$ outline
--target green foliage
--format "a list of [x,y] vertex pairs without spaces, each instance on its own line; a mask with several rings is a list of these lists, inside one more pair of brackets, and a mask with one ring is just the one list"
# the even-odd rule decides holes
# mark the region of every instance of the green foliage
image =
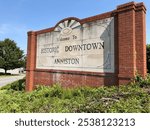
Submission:
[[147,65],[148,73],[150,73],[150,44],[147,44]]
[[23,51],[18,47],[17,46],[15,42],[9,39],[5,39],[4,41],[0,41],[0,68],[4,69],[6,74],[7,70],[13,69],[21,67],[23,67],[25,60],[24,62],[23,56],[24,58],[23,53]]
[[[27,113],[47,113],[51,112],[51,113],[55,112],[56,113],[71,113],[79,113],[84,112],[89,113],[102,112],[100,113],[113,112],[144,112],[142,113],[150,112],[150,91],[149,87],[147,88],[143,88],[139,87],[139,85],[134,83],[128,86],[120,86],[119,91],[118,88],[114,86],[110,87],[104,87],[94,88],[88,87],[70,88],[72,89],[63,88],[59,85],[54,85],[50,87],[42,86],[38,86],[38,88],[30,93],[26,92],[23,91],[24,82],[24,79],[7,86],[6,86],[0,90],[0,112],[3,113],[11,112],[12,113],[18,112]],[[22,91],[18,91],[18,90],[22,90]],[[18,87],[21,86],[23,87]]]
[[150,74],[146,74],[148,75],[144,78],[141,76],[137,74],[135,78],[133,83],[131,84],[136,85],[137,85],[141,87],[150,87]]
[[12,83],[12,84],[7,85],[1,88],[0,89],[1,90],[11,90],[20,91],[24,91],[25,89],[25,78],[24,78],[22,79],[21,79]]

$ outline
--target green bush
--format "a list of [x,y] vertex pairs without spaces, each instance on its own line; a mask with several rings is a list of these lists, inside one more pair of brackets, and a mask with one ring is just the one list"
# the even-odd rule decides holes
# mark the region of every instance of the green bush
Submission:
[[25,89],[25,78],[21,79],[12,83],[13,84],[9,84],[1,88],[1,90],[5,90],[4,89],[8,90],[12,89],[13,90],[20,91],[24,91]]
[[[126,86],[120,86],[119,90],[117,86],[108,87],[102,87],[96,88],[86,87],[70,88],[72,89],[63,88],[59,85],[54,85],[50,87],[42,86],[38,86],[37,89],[29,93],[24,91],[25,80],[24,79],[4,87],[5,88],[1,88],[0,93],[0,112],[3,113],[14,113],[18,112],[25,113],[53,113],[51,112],[60,113],[69,113],[79,113],[83,112],[88,113],[102,112],[100,113],[115,112],[140,112],[146,113],[150,112],[150,88],[148,87],[140,87],[140,85],[143,80],[141,77],[137,77],[136,81],[141,82],[139,83],[134,83],[130,85]],[[149,76],[146,80],[147,84],[149,80]]]
[[150,74],[146,74],[148,75],[144,78],[141,76],[137,74],[134,80],[134,85],[137,85],[141,87],[150,87]]
[[150,44],[147,44],[147,65],[148,73],[150,73]]

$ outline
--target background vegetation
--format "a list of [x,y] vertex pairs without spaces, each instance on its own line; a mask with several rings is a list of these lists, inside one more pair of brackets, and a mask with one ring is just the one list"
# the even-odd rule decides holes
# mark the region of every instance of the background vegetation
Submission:
[[123,113],[128,112],[138,112],[143,113],[150,112],[150,76],[149,76],[145,79],[143,79],[139,76],[137,76],[134,82],[127,86],[114,87],[116,86],[108,87],[102,87],[96,88],[86,87],[82,87],[71,89],[62,88],[60,85],[55,85],[50,87],[40,86],[35,90],[33,92],[29,93],[24,92],[25,80],[25,79],[15,82],[0,89],[0,111],[1,113],[5,113],[9,112],[14,113],[18,112],[25,113],[50,113],[48,112],[64,113],[69,112],[74,113],[78,112],[79,113],[83,112],[92,113],[99,112],[103,113],[110,112],[119,112]]
[[0,41],[0,68],[1,68],[5,70],[5,75],[7,72],[7,70],[9,70],[17,68],[23,67],[25,63],[24,54],[23,56],[23,52],[18,46],[17,48],[17,44],[14,41],[9,39],[5,39],[4,41]]
[[148,73],[150,73],[150,44],[147,44],[147,65]]

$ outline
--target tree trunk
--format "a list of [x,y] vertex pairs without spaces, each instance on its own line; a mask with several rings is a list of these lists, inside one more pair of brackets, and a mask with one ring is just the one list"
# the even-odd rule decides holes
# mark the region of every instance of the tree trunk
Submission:
[[3,69],[5,70],[5,74],[7,74],[7,69]]

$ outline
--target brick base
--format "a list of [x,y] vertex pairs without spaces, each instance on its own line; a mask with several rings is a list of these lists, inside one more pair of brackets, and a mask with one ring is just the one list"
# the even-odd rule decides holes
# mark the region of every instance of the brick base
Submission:
[[64,87],[73,87],[86,86],[90,86],[97,87],[105,85],[105,86],[109,86],[115,84],[117,84],[117,79],[116,75],[112,74],[99,75],[83,74],[68,73],[52,72],[47,72],[35,71],[34,74],[34,82],[37,86],[38,84],[42,85],[46,85],[47,86],[55,84],[59,84]]

